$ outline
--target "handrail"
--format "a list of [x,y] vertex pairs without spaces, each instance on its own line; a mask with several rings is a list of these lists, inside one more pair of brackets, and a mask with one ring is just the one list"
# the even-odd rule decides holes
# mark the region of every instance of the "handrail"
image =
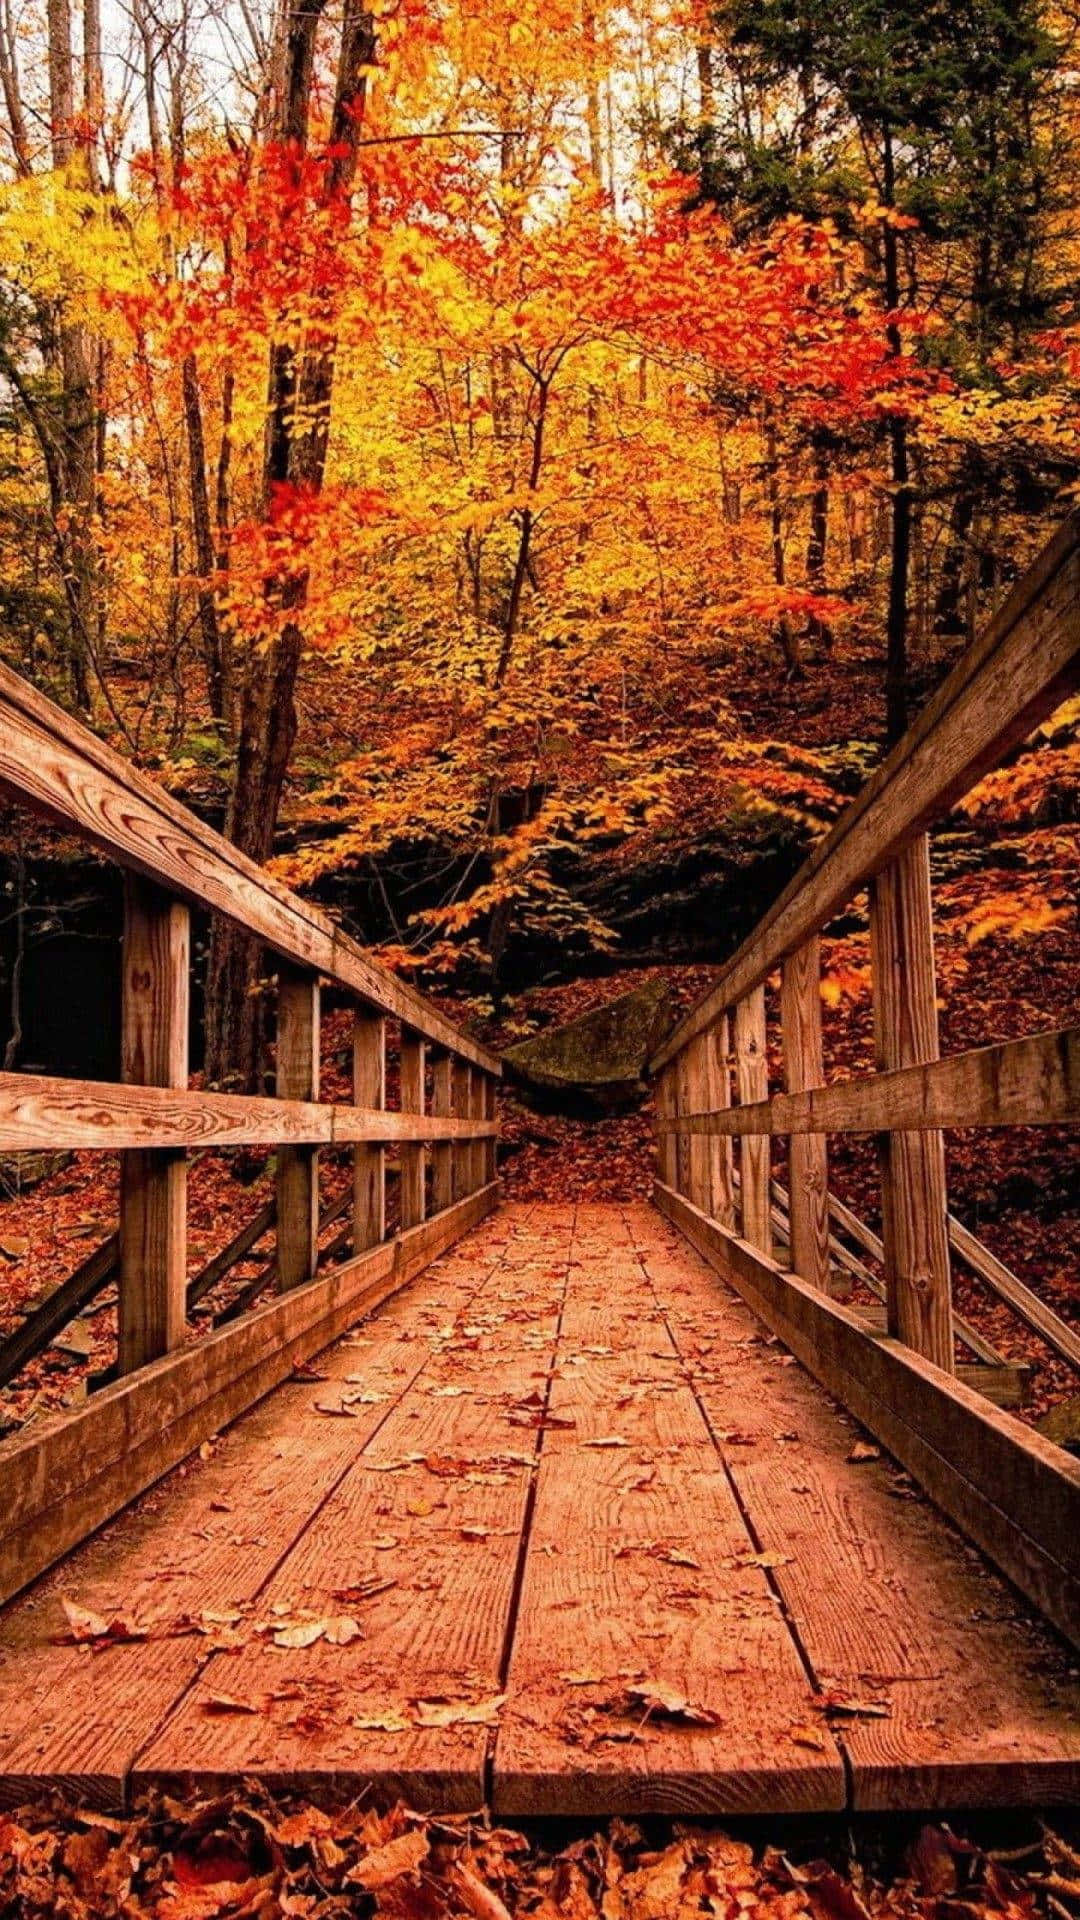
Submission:
[[750,992],[809,937],[823,928],[869,879],[950,808],[1080,685],[1080,511],[1072,514],[1013,590],[977,643],[966,652],[921,715],[801,867],[701,1000],[684,1016],[654,1053],[649,1069],[658,1073],[721,1013]]
[[[298,897],[6,667],[0,666],[0,791],[31,804],[125,869],[120,1082],[0,1072],[0,1139],[6,1152],[40,1147],[119,1152],[118,1381],[94,1394],[80,1413],[0,1445],[0,1504],[8,1523],[0,1542],[0,1597],[5,1597],[286,1376],[298,1358],[317,1351],[449,1246],[497,1204],[495,1087],[501,1063],[410,986],[396,979],[318,909]],[[249,1096],[189,1086],[190,905],[225,915],[277,956],[275,1095]],[[187,1279],[187,1174],[189,1149],[274,1147],[273,1261],[232,1303],[227,1322],[193,1350],[184,1346],[192,1290]],[[353,1003],[352,1100],[320,1100],[320,992],[325,979]],[[319,1147],[352,1149],[351,1225],[326,1249],[320,1248]],[[387,1017],[398,1024],[399,1100],[393,1111],[386,1100]],[[387,1150],[398,1154],[399,1225],[386,1230]],[[195,1283],[204,1292],[253,1239],[246,1229]],[[249,1307],[271,1271],[282,1299],[272,1308]],[[85,1275],[60,1290],[62,1304],[75,1312],[90,1283]],[[40,1335],[40,1324],[13,1351],[17,1358]],[[351,1238],[351,1257],[331,1265]]]
[[[895,748],[699,1001],[655,1051],[659,1204],[853,1411],[872,1426],[953,1515],[1068,1634],[1080,1634],[1080,1511],[1080,1474],[1059,1450],[1033,1448],[1027,1429],[992,1424],[957,1377],[950,1248],[971,1260],[971,1249],[948,1212],[943,1133],[952,1128],[1076,1124],[1080,1119],[1080,1028],[1034,1034],[940,1057],[928,828],[1068,697],[1080,680],[1080,513],[1073,513]],[[887,1343],[904,1364],[885,1363],[875,1329],[829,1299],[832,1253],[827,1135],[873,1133],[880,1142],[882,1234]],[[832,1083],[826,1081],[821,1016],[821,936],[838,911],[868,886],[875,1071]],[[978,1264],[982,1279],[1061,1351],[1060,1323],[988,1254]],[[788,1138],[789,1270],[772,1259],[771,1137]],[[785,1090],[769,1090],[766,981],[780,971],[780,1030]],[[993,1447],[1004,1468],[1000,1486],[987,1485],[985,1449]]]
[[8,668],[0,663],[0,788],[33,806],[179,899],[216,910],[265,942],[277,955],[314,971],[408,1025],[422,1037],[497,1077],[502,1072],[499,1060],[442,1015],[424,996],[381,966],[327,916],[249,859],[177,800]]

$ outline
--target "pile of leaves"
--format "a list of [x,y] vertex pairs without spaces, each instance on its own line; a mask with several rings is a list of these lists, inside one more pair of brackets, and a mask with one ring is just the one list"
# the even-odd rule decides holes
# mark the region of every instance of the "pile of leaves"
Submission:
[[793,1845],[759,1844],[713,1829],[666,1824],[650,1833],[618,1820],[591,1834],[540,1838],[464,1816],[426,1817],[399,1806],[384,1814],[356,1803],[334,1813],[252,1791],[189,1804],[159,1798],[131,1817],[36,1807],[0,1821],[0,1914],[21,1920],[117,1920],[144,1914],[159,1920],[324,1920],[380,1914],[427,1920],[464,1914],[478,1920],[678,1920],[701,1913],[723,1920],[981,1920],[981,1916],[1067,1920],[1080,1909],[1080,1858],[1068,1841],[1044,1826],[1010,1850],[990,1849],[943,1826],[924,1826],[898,1843],[896,1832],[863,1828],[857,1841],[826,1825]]

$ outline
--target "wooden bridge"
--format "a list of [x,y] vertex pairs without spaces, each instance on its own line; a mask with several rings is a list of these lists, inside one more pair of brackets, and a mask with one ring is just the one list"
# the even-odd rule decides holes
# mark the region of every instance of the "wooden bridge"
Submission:
[[[1080,522],[1070,522],[655,1061],[658,1126],[656,1206],[500,1207],[495,1165],[497,1061],[348,938],[8,671],[0,672],[0,783],[126,870],[121,1083],[0,1073],[0,1149],[73,1147],[121,1155],[120,1228],[0,1351],[6,1378],[114,1276],[119,1290],[119,1372],[77,1409],[36,1423],[0,1447],[0,1797],[8,1804],[52,1786],[110,1805],[155,1784],[206,1789],[251,1776],[325,1795],[364,1791],[449,1810],[487,1803],[503,1815],[662,1811],[730,1813],[1068,1802],[1079,1793],[1080,1464],[1008,1412],[1013,1371],[951,1304],[955,1259],[1077,1368],[1078,1335],[948,1213],[942,1130],[1075,1123],[1080,1102],[1080,1034],[1047,1032],[940,1059],[927,829],[1073,691],[1080,633]],[[277,978],[276,1093],[255,1099],[192,1087],[187,1061],[191,907],[230,916],[263,944]],[[819,935],[868,886],[877,1072],[826,1085],[820,1023]],[[273,1148],[276,1197],[201,1274],[188,1276],[185,1169],[191,1149]],[[881,1149],[881,1237],[828,1193],[827,1137],[839,1132],[876,1135]],[[195,1339],[188,1310],[276,1222],[272,1294]],[[353,1101],[319,1099],[320,992],[353,1007]],[[350,1197],[319,1212],[319,1149],[352,1156]],[[778,970],[784,1091],[769,1093],[765,983]],[[789,1139],[787,1187],[772,1178],[770,1138]]]

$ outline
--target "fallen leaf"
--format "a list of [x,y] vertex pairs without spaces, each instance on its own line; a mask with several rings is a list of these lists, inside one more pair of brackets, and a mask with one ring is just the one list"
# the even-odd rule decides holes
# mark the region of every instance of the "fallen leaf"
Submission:
[[428,1858],[430,1848],[426,1835],[420,1831],[412,1831],[401,1835],[373,1849],[349,1871],[346,1877],[348,1883],[362,1887],[368,1891],[376,1891],[407,1875],[414,1877],[421,1864]]
[[223,1716],[236,1714],[249,1715],[258,1713],[258,1707],[254,1704],[223,1693],[216,1693],[206,1697],[202,1704],[202,1709],[205,1713],[216,1716]]
[[854,1445],[846,1457],[848,1462],[852,1464],[861,1464],[879,1460],[881,1456],[880,1449],[876,1446],[859,1440]]
[[687,1725],[708,1726],[718,1724],[718,1717],[712,1710],[691,1702],[685,1695],[664,1683],[656,1682],[644,1682],[628,1687],[628,1697],[635,1707],[644,1708],[648,1717]]
[[420,1700],[416,1702],[415,1724],[420,1727],[439,1728],[461,1724],[474,1725],[497,1725],[500,1710],[506,1698],[505,1693],[479,1701],[471,1702],[451,1702]]

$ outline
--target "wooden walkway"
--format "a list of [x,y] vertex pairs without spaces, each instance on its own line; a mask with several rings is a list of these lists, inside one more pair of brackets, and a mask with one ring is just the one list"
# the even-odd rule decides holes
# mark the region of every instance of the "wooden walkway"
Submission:
[[[804,1372],[652,1207],[506,1208],[42,1580],[0,1617],[0,1794],[7,1805],[56,1785],[105,1806],[157,1785],[208,1790],[249,1776],[326,1795],[370,1789],[448,1811],[487,1803],[504,1816],[656,1811],[718,1814],[1063,1802],[1080,1794],[1080,1693],[1061,1645]],[[72,1643],[61,1596],[98,1617],[85,1644]]]

